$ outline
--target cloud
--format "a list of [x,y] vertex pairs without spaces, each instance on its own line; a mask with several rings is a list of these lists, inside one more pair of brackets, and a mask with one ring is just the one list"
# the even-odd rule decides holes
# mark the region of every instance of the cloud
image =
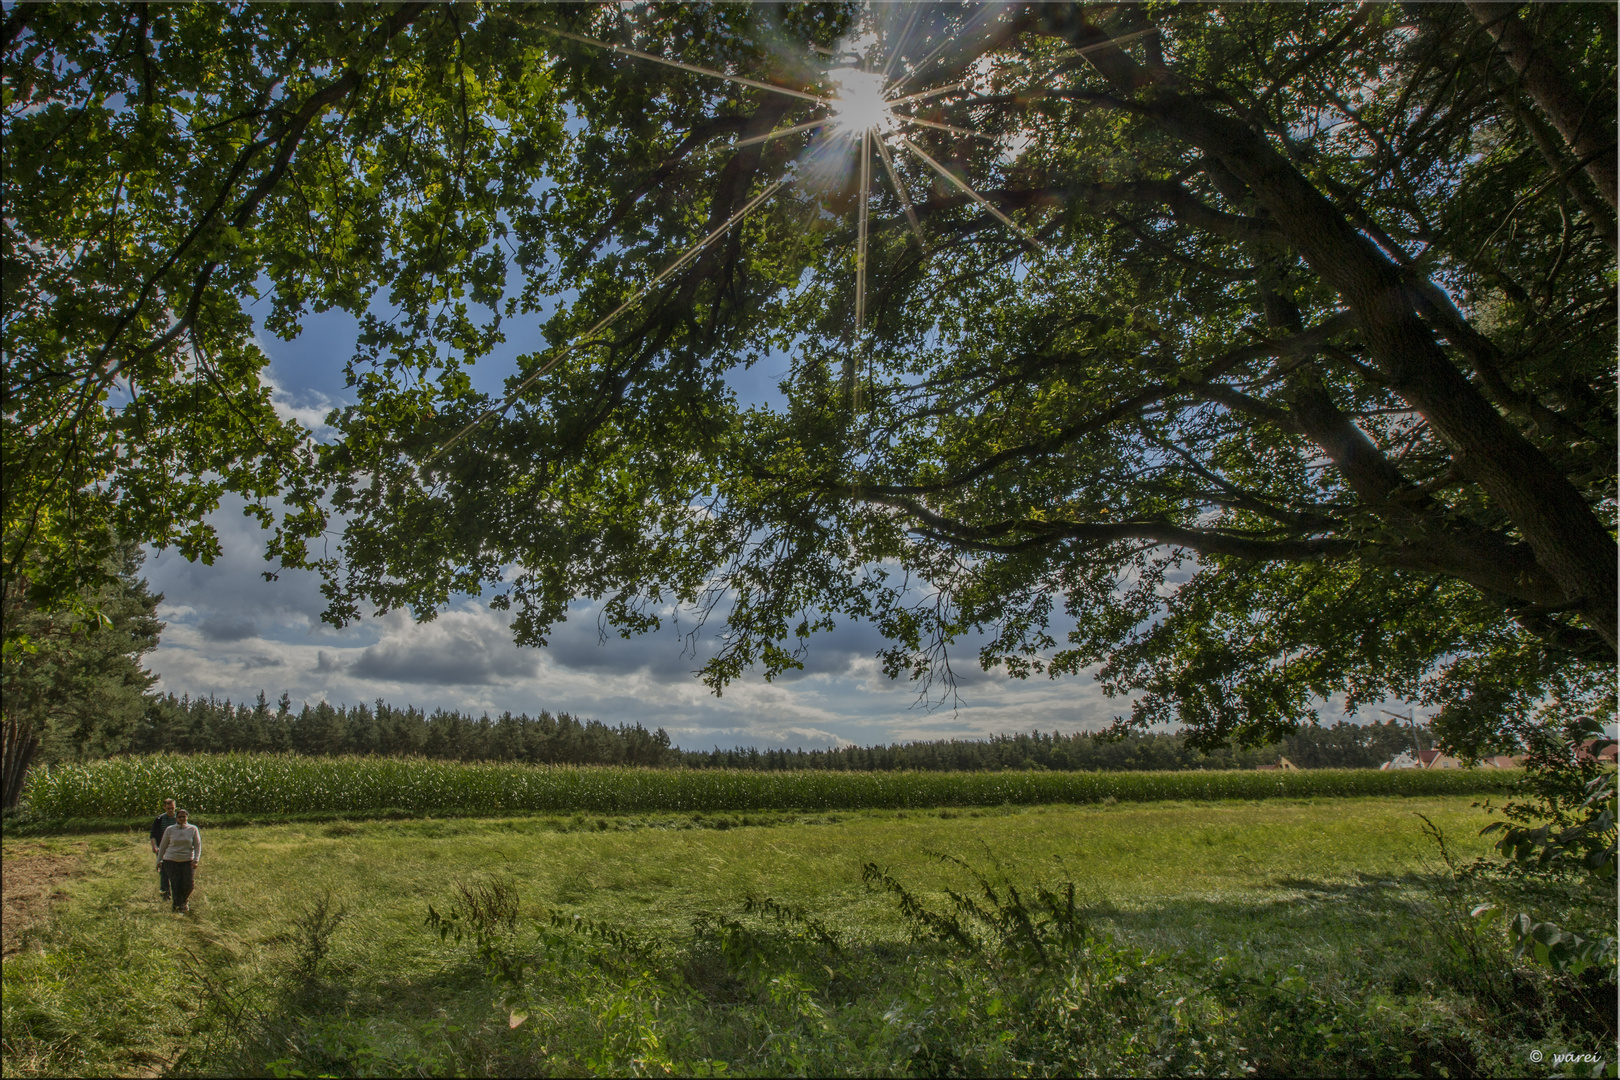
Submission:
[[813,635],[805,644],[805,652],[800,658],[802,669],[790,669],[777,677],[778,682],[791,683],[814,676],[840,677],[851,674],[861,660],[873,659],[888,643],[872,624],[848,619],[832,630]]
[[[566,712],[603,721],[665,728],[677,745],[690,749],[738,746],[804,748],[987,736],[998,732],[1098,730],[1129,709],[1129,702],[1109,700],[1089,676],[1015,680],[977,666],[978,637],[962,639],[951,648],[956,694],[937,683],[923,701],[916,683],[884,678],[875,655],[885,643],[869,623],[848,620],[810,640],[802,671],[788,671],[769,684],[756,672],[746,674],[717,697],[692,674],[717,648],[712,626],[689,639],[690,621],[629,640],[599,633],[600,604],[580,600],[544,649],[520,649],[512,643],[507,615],[466,599],[424,624],[399,611],[339,630],[318,620],[325,603],[316,574],[288,570],[272,583],[261,579],[263,535],[235,503],[210,516],[224,549],[212,567],[188,563],[170,551],[151,556],[145,568],[150,584],[167,596],[159,614],[168,624],[158,648],[146,657],[162,691],[251,701],[261,691],[273,701],[285,690],[295,702],[361,703],[375,700],[473,713]],[[1337,703],[1327,703],[1322,720],[1328,724],[1339,715]]]
[[268,371],[261,373],[261,379],[270,390],[272,407],[280,419],[296,421],[321,442],[336,437],[336,430],[325,421],[333,410],[344,404],[310,387],[295,391],[284,386]]
[[326,605],[318,575],[310,571],[282,570],[275,581],[265,581],[262,574],[275,566],[262,557],[268,534],[242,512],[245,502],[233,494],[222,501],[222,507],[206,519],[219,538],[221,553],[212,565],[187,561],[175,550],[149,551],[142,572],[153,591],[163,596],[162,618],[195,621],[197,629],[212,640],[223,642],[257,636],[279,639],[303,638],[312,630],[330,633],[318,619]]
[[237,641],[258,636],[257,624],[250,618],[237,616],[211,616],[198,621],[197,628],[202,636],[210,641],[225,642]]
[[[585,604],[570,610],[568,621],[555,627],[545,652],[549,661],[573,670],[608,675],[645,674],[664,684],[689,684],[718,648],[717,632],[712,626],[696,627],[688,620],[676,621],[667,610],[664,626],[658,631],[626,640],[600,621],[600,604]],[[800,668],[789,668],[776,676],[775,684],[790,684],[816,676],[836,678],[850,675],[861,661],[873,659],[887,642],[872,624],[848,619],[832,630],[813,635],[804,645]],[[974,663],[971,672],[962,672],[964,683],[983,675]],[[791,651],[801,646],[795,638],[783,643]]]
[[545,653],[550,662],[577,671],[609,676],[644,673],[663,683],[691,682],[695,672],[713,652],[711,635],[700,630],[694,635],[688,636],[693,627],[668,619],[659,631],[627,639],[621,638],[615,629],[600,622],[600,605],[579,605],[570,611],[567,621],[553,628]]
[[960,700],[919,706],[915,684],[883,678],[874,655],[884,643],[871,625],[851,620],[810,640],[802,671],[788,671],[771,684],[747,674],[718,697],[692,675],[717,647],[712,629],[688,638],[689,621],[629,640],[599,630],[600,604],[581,601],[553,631],[548,649],[520,649],[512,644],[507,616],[471,600],[461,602],[424,624],[399,611],[339,631],[318,621],[324,602],[315,575],[286,571],[277,582],[264,582],[257,527],[226,508],[212,517],[224,550],[212,568],[189,564],[165,552],[148,563],[154,587],[168,593],[162,613],[170,625],[149,661],[164,691],[250,700],[261,690],[274,700],[285,689],[295,701],[390,702],[473,712],[565,712],[606,721],[666,728],[679,746],[706,749],[716,744],[806,748],[936,737],[973,737],[998,731],[1102,726],[1075,703],[1095,696],[1095,687],[1037,681],[1014,685],[999,673],[978,670],[970,642],[955,649]]
[[531,650],[520,650],[512,644],[505,622],[481,607],[450,612],[427,624],[414,624],[399,612],[384,618],[389,627],[383,640],[364,649],[347,667],[348,674],[359,679],[423,685],[488,685],[535,676],[539,657]]

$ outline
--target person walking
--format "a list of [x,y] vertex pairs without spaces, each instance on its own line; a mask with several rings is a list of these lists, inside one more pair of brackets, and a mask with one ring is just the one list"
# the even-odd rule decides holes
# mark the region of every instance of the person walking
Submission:
[[176,803],[174,798],[165,798],[162,804],[164,810],[155,818],[150,831],[151,849],[157,860],[156,868],[159,874],[160,894],[162,900],[169,900],[171,895],[171,884],[165,862],[159,852],[160,843],[167,829],[177,823],[175,812]]
[[200,862],[201,846],[200,833],[197,827],[188,823],[188,811],[179,808],[176,812],[176,824],[166,829],[159,846],[159,856],[165,866],[172,893],[173,912],[182,913],[189,912],[189,898],[194,886],[195,872]]

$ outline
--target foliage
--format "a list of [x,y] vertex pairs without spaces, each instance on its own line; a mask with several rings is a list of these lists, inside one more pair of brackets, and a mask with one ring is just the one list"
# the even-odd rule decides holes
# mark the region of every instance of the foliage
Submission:
[[[625,634],[656,627],[672,601],[725,619],[724,647],[704,673],[716,689],[756,667],[770,677],[800,663],[794,644],[848,617],[873,621],[891,641],[886,669],[926,681],[949,672],[945,648],[972,629],[989,635],[979,660],[1019,675],[1098,672],[1107,691],[1135,695],[1130,723],[1180,720],[1201,744],[1262,743],[1287,733],[1322,696],[1420,698],[1475,733],[1552,693],[1574,709],[1611,716],[1616,617],[1613,150],[1615,25],[1603,5],[1546,5],[1481,21],[1462,5],[623,6],[459,5],[80,8],[20,4],[5,17],[5,569],[65,598],[96,571],[76,545],[102,526],[207,559],[217,544],[201,517],[230,489],[267,523],[285,499],[271,554],[325,570],[333,620],[409,605],[425,618],[457,595],[492,587],[524,643],[540,645],[577,595],[592,595]],[[816,129],[821,107],[755,85],[828,88],[823,60],[869,29],[907,30],[908,80],[963,89],[914,106],[938,125],[909,135],[984,201],[897,149],[894,163],[926,242],[912,241],[905,207],[881,184],[873,192],[864,325],[857,341],[853,144]],[[305,313],[341,307],[362,325],[347,404],[318,452],[275,412],[243,303],[264,294],[266,331],[291,338]],[[518,357],[505,402],[475,389],[467,366],[495,355],[515,319],[541,319],[548,348]],[[744,407],[730,381],[751,364],[784,371],[782,408]],[[667,276],[678,255],[736,215],[787,170],[801,178]],[[754,79],[729,82],[608,52],[582,34]],[[656,280],[657,287],[588,343],[575,338]],[[345,516],[342,544],[327,546],[327,508]],[[1031,245],[985,211],[1019,222]]]
[[158,600],[136,575],[142,558],[137,548],[126,544],[104,553],[105,583],[80,595],[72,607],[40,608],[26,579],[6,582],[3,614],[9,646],[0,669],[4,793],[0,805],[15,807],[35,757],[45,762],[84,761],[128,749],[145,707],[144,695],[156,679],[141,667],[140,656],[155,647],[162,624],[154,617]]
[[909,808],[1196,799],[1491,793],[1509,790],[1515,777],[1492,770],[1348,770],[1127,773],[1000,772],[786,772],[467,764],[419,759],[311,758],[286,755],[200,755],[121,758],[35,771],[24,793],[29,814],[43,818],[125,818],[175,796],[204,825],[210,813],[280,814],[337,810],[358,814],[389,809],[471,816],[517,811],[608,813]]
[[[1619,959],[1613,922],[1605,909],[1620,883],[1620,869],[1617,865],[1617,799],[1614,768],[1597,755],[1614,743],[1590,717],[1579,717],[1564,730],[1546,727],[1537,732],[1526,760],[1525,796],[1501,808],[1505,819],[1486,825],[1483,835],[1499,834],[1495,847],[1511,869],[1520,873],[1571,878],[1579,893],[1559,921],[1537,918],[1528,911],[1508,912],[1486,904],[1474,913],[1481,917],[1506,916],[1515,941],[1515,955],[1532,954],[1538,961],[1577,975],[1589,966],[1600,965],[1612,974]],[[1601,922],[1574,930],[1558,924],[1572,915],[1578,918],[1595,914]]]
[[265,9],[201,5],[146,10],[27,4],[9,9],[5,21],[4,131],[4,568],[6,585],[26,574],[49,603],[100,581],[98,561],[83,554],[83,537],[109,530],[210,562],[220,548],[204,517],[227,491],[241,495],[261,523],[279,522],[276,545],[319,533],[325,521],[305,428],[277,413],[245,303],[269,282],[265,329],[291,337],[309,307],[364,309],[379,286],[439,309],[415,326],[383,316],[365,324],[369,346],[400,357],[430,332],[478,353],[499,335],[468,323],[465,296],[484,301],[505,277],[478,249],[539,209],[540,152],[557,132],[543,59],[483,18],[466,25],[456,9],[438,8],[408,33],[427,5]]
[[[814,106],[558,41],[568,100],[581,119],[559,143],[549,242],[577,298],[545,324],[553,349],[521,361],[508,401],[447,395],[435,424],[385,430],[375,419],[416,392],[405,381],[362,398],[338,420],[347,437],[324,452],[349,524],[333,584],[334,616],[350,618],[364,601],[431,612],[453,592],[488,585],[515,610],[518,640],[539,645],[577,592],[605,598],[608,618],[628,634],[656,625],[672,600],[725,617],[724,646],[704,671],[714,688],[756,667],[769,677],[800,663],[792,644],[844,617],[873,621],[891,641],[885,668],[925,681],[949,671],[944,648],[969,629],[989,635],[978,659],[1018,675],[1098,672],[1107,691],[1135,695],[1131,724],[1181,721],[1200,742],[1267,742],[1309,715],[1312,700],[1341,692],[1355,705],[1395,694],[1436,705],[1449,725],[1495,736],[1504,719],[1552,694],[1574,709],[1614,713],[1614,198],[1559,144],[1477,20],[1460,6],[1030,7],[993,22],[942,4],[917,16],[923,31],[955,43],[914,86],[969,84],[929,115],[985,136],[915,135],[1038,238],[1032,247],[906,154],[895,154],[927,242],[912,243],[902,205],[879,186],[869,254],[866,335],[855,340],[851,147],[804,137],[745,141],[814,116]],[[839,24],[674,6],[588,10],[574,29],[657,54],[801,84],[816,74],[782,57],[860,29],[855,8]],[[1613,116],[1613,22],[1593,8],[1541,7],[1528,30],[1588,116]],[[780,194],[605,333],[566,355],[561,346],[786,169],[812,170],[806,143],[847,170]],[[751,363],[785,371],[780,409],[734,402],[726,380]],[[499,403],[502,410],[453,444],[468,423]]]

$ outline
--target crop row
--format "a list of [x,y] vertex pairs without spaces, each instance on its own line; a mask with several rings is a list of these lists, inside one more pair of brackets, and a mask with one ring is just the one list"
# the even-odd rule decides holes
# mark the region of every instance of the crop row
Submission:
[[125,818],[148,812],[170,795],[194,813],[278,814],[396,810],[476,815],[534,811],[605,814],[771,810],[831,810],[1089,802],[1407,795],[1478,794],[1506,791],[1517,776],[1486,770],[1402,771],[1351,770],[1190,772],[779,772],[471,764],[422,759],[229,755],[127,757],[33,771],[23,795],[31,815],[46,818]]

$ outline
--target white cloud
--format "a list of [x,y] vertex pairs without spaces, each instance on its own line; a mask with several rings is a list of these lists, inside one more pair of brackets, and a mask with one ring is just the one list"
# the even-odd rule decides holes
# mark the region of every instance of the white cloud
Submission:
[[326,423],[327,416],[342,404],[313,389],[306,389],[296,392],[284,387],[266,370],[260,377],[271,390],[271,404],[278,417],[284,420],[295,420],[318,440],[329,439],[336,434],[336,430]]
[[423,624],[398,611],[340,630],[319,621],[324,602],[315,574],[285,570],[274,583],[263,580],[262,534],[237,506],[212,515],[224,551],[212,567],[184,562],[172,551],[151,555],[145,569],[153,589],[166,595],[159,614],[169,625],[148,661],[164,691],[251,701],[261,690],[273,701],[285,689],[295,701],[369,702],[379,697],[394,703],[476,712],[568,712],[605,721],[666,728],[679,746],[701,749],[738,745],[810,747],[942,737],[976,737],[1001,731],[1102,726],[1111,717],[1094,685],[1082,680],[1017,682],[978,669],[968,648],[960,653],[960,699],[955,705],[918,705],[916,685],[884,679],[874,656],[882,641],[869,624],[848,622],[812,640],[803,671],[788,672],[772,684],[752,675],[716,696],[693,675],[713,646],[700,633],[695,650],[676,628],[627,640],[598,634],[598,605],[581,603],[553,633],[548,649],[520,649],[511,643],[507,616],[468,599]]
[[[533,678],[538,666],[538,652],[514,648],[505,620],[479,605],[470,604],[459,610],[448,612],[429,623],[417,624],[402,612],[392,612],[380,620],[384,628],[382,640],[361,650],[345,667],[349,677],[385,685],[437,686],[492,685]],[[339,670],[334,662],[329,671]]]

